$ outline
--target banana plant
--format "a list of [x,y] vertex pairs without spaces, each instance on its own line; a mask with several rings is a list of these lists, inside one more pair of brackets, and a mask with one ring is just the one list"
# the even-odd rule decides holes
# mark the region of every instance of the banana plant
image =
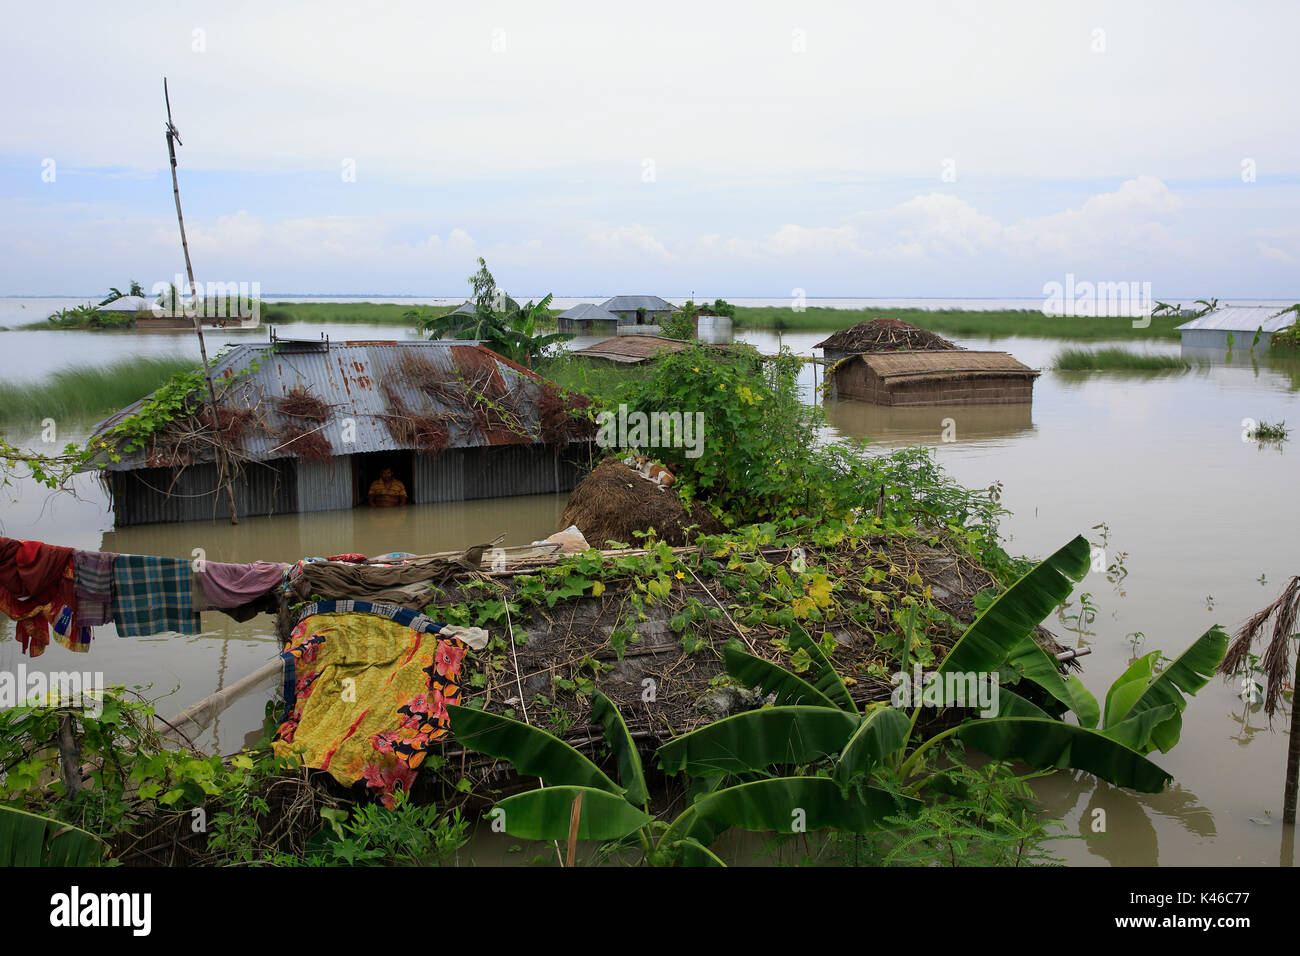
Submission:
[[[510,762],[521,775],[538,776],[544,786],[499,801],[493,811],[506,833],[525,839],[568,840],[577,801],[578,839],[636,842],[650,864],[725,865],[707,846],[727,826],[795,832],[832,826],[861,833],[884,827],[885,818],[920,808],[917,802],[872,788],[862,800],[848,800],[827,777],[755,779],[745,758],[726,765],[739,772],[733,776],[724,768],[707,779],[691,781],[691,805],[670,821],[658,819],[649,813],[649,793],[640,754],[619,710],[606,696],[598,692],[592,698],[592,713],[617,764],[617,783],[580,752],[548,732],[519,721],[467,707],[448,705],[453,731],[464,747]],[[854,720],[834,709],[810,708],[811,714],[798,713],[799,708],[789,708],[798,724],[786,723],[769,732],[790,745],[775,755],[780,763],[806,764],[824,755],[823,741],[835,739],[835,726],[842,730]],[[769,719],[779,724],[783,715],[771,707]]]
[[[1157,651],[1131,666],[1107,694],[1104,728],[1097,729],[1102,709],[1076,676],[1063,677],[1056,661],[1033,640],[1032,631],[1068,595],[1090,566],[1090,545],[1079,536],[1015,582],[974,620],[937,669],[936,681],[951,675],[995,674],[999,683],[997,716],[967,719],[911,747],[922,709],[919,704],[910,715],[883,702],[860,714],[847,689],[815,641],[797,625],[791,632],[790,647],[804,650],[811,662],[806,679],[730,645],[723,655],[730,674],[774,696],[774,706],[735,715],[668,742],[658,752],[664,770],[702,777],[760,771],[772,765],[826,757],[832,764],[828,782],[845,791],[887,763],[908,785],[906,793],[919,794],[934,777],[925,773],[927,756],[950,737],[956,737],[998,759],[1019,759],[1036,768],[1081,768],[1116,785],[1146,792],[1160,792],[1172,777],[1144,756],[1154,748],[1166,751],[1178,741],[1185,698],[1205,684],[1226,649],[1226,636],[1215,626],[1158,675],[1155,671]],[[1014,686],[1033,685],[1046,700],[1043,707],[1001,685],[1004,674]],[[706,818],[719,805],[734,810],[725,798],[709,797],[698,806]],[[781,780],[748,785],[777,793]],[[1066,710],[1074,712],[1077,724],[1060,719]]]
[[107,846],[101,838],[83,829],[12,807],[0,806],[0,867],[21,866],[81,867],[95,865],[103,860]]

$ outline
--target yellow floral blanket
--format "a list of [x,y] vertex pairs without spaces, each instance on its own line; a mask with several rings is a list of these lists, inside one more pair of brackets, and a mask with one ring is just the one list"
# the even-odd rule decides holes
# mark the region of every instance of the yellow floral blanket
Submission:
[[332,601],[309,606],[283,651],[285,716],[271,744],[278,757],[297,753],[307,766],[324,770],[346,786],[363,779],[390,804],[395,789],[409,790],[432,742],[451,733],[446,703],[458,703],[460,692],[459,672],[469,645],[444,633],[444,627],[421,614],[395,606],[356,601]]

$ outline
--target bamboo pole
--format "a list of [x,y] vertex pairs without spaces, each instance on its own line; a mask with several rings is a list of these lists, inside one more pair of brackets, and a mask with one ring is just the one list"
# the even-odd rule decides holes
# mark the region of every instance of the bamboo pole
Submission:
[[[224,477],[230,512],[231,524],[238,525],[238,518],[232,484],[232,477],[224,444],[220,439],[220,427],[215,389],[212,379],[200,317],[196,308],[193,319],[195,331],[198,339],[207,387],[212,424],[216,438],[216,450],[219,484]],[[166,77],[164,79],[164,92],[167,111],[166,135],[175,203],[187,274],[190,287],[191,306],[198,302],[197,290],[183,220],[179,190],[175,145],[181,142],[178,131],[172,122]]]
[[1300,787],[1300,722],[1297,718],[1297,702],[1293,696],[1289,735],[1288,760],[1284,791],[1283,823],[1294,826],[1297,814],[1297,798]]

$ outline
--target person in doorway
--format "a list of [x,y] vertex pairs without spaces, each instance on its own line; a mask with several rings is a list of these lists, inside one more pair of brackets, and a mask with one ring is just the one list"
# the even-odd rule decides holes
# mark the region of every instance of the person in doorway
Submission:
[[404,484],[394,477],[392,469],[386,467],[381,472],[380,478],[371,483],[368,493],[368,504],[373,507],[389,507],[404,506],[408,501],[408,496]]

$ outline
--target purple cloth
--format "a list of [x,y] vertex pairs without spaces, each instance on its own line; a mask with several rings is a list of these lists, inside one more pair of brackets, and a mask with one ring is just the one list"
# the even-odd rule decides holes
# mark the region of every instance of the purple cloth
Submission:
[[249,564],[230,564],[203,562],[201,571],[195,572],[204,596],[205,609],[229,609],[242,606],[262,596],[280,584],[287,565],[262,561]]
[[113,559],[118,556],[113,553],[76,550],[74,554],[74,562],[76,606],[75,610],[77,622],[81,627],[104,625],[111,621],[112,583]]

